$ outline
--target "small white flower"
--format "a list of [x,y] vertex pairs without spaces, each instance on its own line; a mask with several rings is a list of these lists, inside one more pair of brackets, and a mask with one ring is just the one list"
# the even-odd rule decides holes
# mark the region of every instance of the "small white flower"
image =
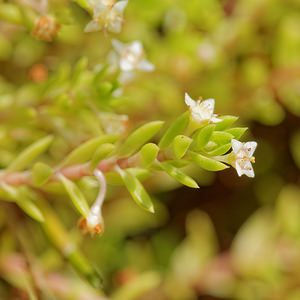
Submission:
[[233,151],[235,157],[233,161],[233,165],[236,169],[239,176],[243,175],[244,174],[249,177],[253,177],[255,176],[253,168],[251,163],[255,163],[255,157],[254,159],[253,154],[257,146],[257,143],[253,141],[244,143],[238,141],[232,138],[231,142]]
[[203,122],[204,121],[208,121],[213,123],[217,123],[223,120],[217,118],[217,115],[212,112],[214,112],[215,100],[213,99],[209,99],[202,101],[201,100],[195,101],[186,93],[185,94],[185,102],[191,112],[191,117],[194,122],[198,123],[198,124]]
[[154,70],[154,65],[144,58],[144,52],[142,44],[140,41],[133,41],[133,42],[126,45],[117,40],[112,40],[112,44],[116,52],[119,54],[120,58],[119,64],[122,71],[127,72],[134,71],[132,70],[136,69],[144,71],[149,72]]
[[128,4],[128,0],[123,0],[116,2],[112,0],[102,0],[98,1],[94,0],[90,0],[89,3],[90,7],[92,7],[93,11],[93,20],[87,24],[84,31],[87,32],[91,32],[98,31],[102,29],[107,30],[114,33],[120,33],[122,28],[123,16],[124,10]]

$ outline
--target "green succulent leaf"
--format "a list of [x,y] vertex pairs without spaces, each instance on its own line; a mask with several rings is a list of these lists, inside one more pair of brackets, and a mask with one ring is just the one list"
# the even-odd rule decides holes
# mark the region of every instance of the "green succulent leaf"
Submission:
[[[150,172],[146,169],[140,168],[128,168],[127,171],[129,172],[139,180],[142,181],[146,179],[150,176]],[[124,184],[122,178],[118,172],[106,172],[105,175],[107,183],[114,185],[122,185]]]
[[221,131],[214,131],[211,137],[211,141],[217,144],[218,145],[223,145],[231,142],[232,138],[234,138],[235,137],[231,134],[227,132]]
[[246,127],[234,127],[236,128],[231,128],[226,130],[226,132],[231,134],[232,136],[233,134],[233,138],[239,140],[245,132],[246,132],[248,128]]
[[138,179],[130,172],[122,170],[119,167],[118,171],[125,185],[132,197],[139,206],[148,211],[154,213],[154,209],[153,204],[150,197]]
[[231,143],[226,143],[228,144],[225,144],[214,149],[210,151],[206,152],[209,156],[217,156],[222,155],[229,151],[230,150],[232,146]]
[[200,166],[202,168],[209,171],[219,171],[228,168],[228,166],[220,162],[197,153],[192,151],[189,151],[189,156],[193,162],[194,162]]
[[172,177],[184,185],[185,185],[192,188],[199,188],[198,184],[196,183],[194,179],[187,175],[179,169],[177,168],[172,164],[167,161],[165,162],[157,162],[160,168],[166,172]]
[[108,156],[115,148],[116,147],[112,144],[110,143],[106,143],[102,145],[101,145],[94,154],[91,161],[91,170],[94,170],[100,162],[100,161]]
[[175,120],[167,130],[161,139],[158,145],[161,150],[162,148],[162,150],[166,148],[172,143],[174,138],[178,135],[181,134],[188,124],[189,122],[189,113],[188,111],[184,113],[181,116]]
[[130,156],[136,152],[160,130],[164,122],[162,121],[154,121],[146,124],[140,127],[133,132],[126,140],[119,150],[119,156],[122,157],[126,157]]
[[35,220],[39,222],[44,222],[44,218],[42,213],[35,203],[31,200],[23,193],[17,188],[6,184],[2,182],[1,187],[5,193],[5,196],[9,198],[9,200],[13,201],[14,202],[29,216]]
[[54,172],[52,168],[44,163],[38,162],[33,167],[33,181],[34,185],[39,186],[43,185],[44,184],[50,179]]
[[172,144],[174,153],[176,159],[181,159],[185,154],[189,148],[193,140],[190,138],[186,136],[182,135],[179,135],[175,137]]
[[75,207],[82,216],[87,217],[88,217],[89,213],[89,207],[87,201],[82,193],[75,183],[68,179],[60,173],[59,177],[72,201]]
[[193,141],[192,146],[191,146],[193,150],[198,151],[205,147],[209,141],[215,129],[216,125],[214,124],[210,124],[206,126],[197,130],[193,136]]
[[217,123],[216,122],[216,126],[215,130],[221,131],[226,129],[230,127],[232,124],[238,120],[238,117],[234,116],[226,115],[227,116],[222,116],[218,118],[223,120],[222,121]]
[[159,147],[156,144],[152,143],[148,143],[141,148],[140,153],[141,166],[145,168],[147,168],[152,165],[156,158],[159,151]]
[[43,138],[32,144],[23,151],[17,157],[10,165],[7,169],[8,172],[12,172],[21,171],[25,169],[30,163],[40,155],[47,150],[53,140],[53,137],[54,136],[50,135]]
[[61,167],[66,166],[73,164],[78,164],[83,163],[91,159],[93,156],[95,152],[99,147],[101,145],[105,143],[113,143],[118,139],[119,135],[117,134],[110,134],[108,135],[103,135],[99,137],[94,138],[84,143],[74,150],[69,154],[61,165]]

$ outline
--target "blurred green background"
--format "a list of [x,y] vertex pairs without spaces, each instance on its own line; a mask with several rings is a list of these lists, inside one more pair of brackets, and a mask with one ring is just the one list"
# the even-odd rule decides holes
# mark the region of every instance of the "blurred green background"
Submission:
[[[254,140],[258,142],[256,153],[255,178],[239,177],[233,168],[217,173],[207,172],[196,167],[189,170],[202,188],[196,190],[181,186],[164,174],[156,174],[145,182],[155,203],[156,214],[145,213],[132,201],[125,190],[110,186],[104,207],[105,233],[100,237],[83,236],[76,226],[78,215],[70,207],[69,200],[55,192],[46,195],[55,212],[91,263],[99,270],[103,279],[103,290],[112,299],[130,299],[187,300],[191,299],[290,300],[300,299],[300,23],[300,2],[295,0],[129,0],[125,13],[122,33],[105,36],[103,32],[83,33],[84,26],[91,20],[90,14],[73,1],[50,0],[47,13],[53,16],[60,27],[52,43],[39,40],[31,34],[35,19],[41,14],[39,1],[30,0],[8,1],[0,0],[0,164],[3,169],[9,165],[19,151],[46,133],[54,133],[57,137],[50,149],[51,159],[45,158],[47,162],[59,162],[73,148],[90,137],[109,128],[119,131],[125,130],[113,113],[129,115],[128,130],[150,120],[173,120],[185,110],[184,93],[188,92],[194,100],[199,96],[216,99],[216,113],[239,115],[238,125],[250,127],[242,141]],[[20,254],[22,247],[44,287],[39,299],[104,299],[99,291],[87,285],[50,244],[39,226],[9,204],[2,204],[0,212],[0,276],[0,299],[28,299],[28,273],[23,273],[26,263]],[[120,86],[116,75],[108,73],[103,75],[111,48],[111,37],[126,43],[139,39],[143,44],[147,58],[156,66],[153,73],[139,73],[134,80],[124,85],[122,95],[118,97],[114,93]],[[78,184],[92,201],[96,194],[95,182],[90,178],[83,178]],[[15,230],[27,241],[21,247],[11,232]],[[97,70],[98,78],[89,87],[89,70]],[[75,63],[81,59],[84,68]],[[5,217],[11,219],[8,226]],[[103,115],[94,114],[95,109]]]

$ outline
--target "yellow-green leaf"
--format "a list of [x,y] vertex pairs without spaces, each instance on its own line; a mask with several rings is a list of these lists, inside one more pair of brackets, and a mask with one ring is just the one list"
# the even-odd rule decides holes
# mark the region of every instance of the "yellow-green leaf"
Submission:
[[202,168],[209,171],[219,171],[228,168],[228,166],[222,163],[211,158],[206,157],[200,154],[196,153],[192,151],[189,151],[189,156],[193,162],[194,161],[197,164]]
[[148,211],[154,213],[154,209],[153,204],[150,197],[138,179],[131,173],[126,170],[121,170],[119,167],[118,171],[125,185],[132,197],[139,206]]
[[173,148],[173,151],[176,159],[179,159],[183,157],[191,144],[193,140],[190,138],[186,136],[182,135],[179,135],[175,137],[172,144]]
[[185,185],[192,188],[199,188],[198,184],[196,183],[194,179],[187,175],[179,169],[173,166],[171,163],[167,162],[161,162],[163,163],[159,163],[159,166],[172,177],[184,185]]
[[103,135],[99,137],[94,138],[84,143],[77,148],[72,151],[66,158],[62,164],[61,167],[73,164],[78,164],[83,163],[91,159],[95,152],[98,148],[101,145],[105,143],[113,143],[118,139],[119,135],[117,134],[111,134],[107,135]]
[[31,162],[44,152],[45,152],[53,140],[53,136],[50,135],[43,138],[32,144],[28,147],[22,152],[19,155],[10,165],[7,169],[7,171],[12,172],[21,171],[25,169]]
[[158,145],[160,149],[164,149],[168,147],[172,142],[175,137],[180,134],[181,134],[188,124],[189,122],[189,113],[188,111],[184,113],[171,124],[161,139]]
[[159,147],[156,144],[152,143],[148,143],[141,148],[140,152],[141,166],[145,168],[147,168],[151,165],[152,165],[156,158],[159,151]]
[[91,161],[91,170],[94,170],[100,162],[101,160],[105,158],[113,151],[115,147],[114,145],[109,143],[104,143],[106,144],[101,145],[94,154]]
[[35,164],[33,168],[33,181],[34,185],[39,186],[43,185],[44,184],[50,179],[54,172],[52,168],[44,163],[39,162]]
[[89,207],[87,202],[84,196],[79,189],[76,184],[61,174],[60,173],[59,177],[72,201],[79,213],[85,217],[88,217],[89,213]]
[[241,137],[245,132],[248,128],[246,127],[234,127],[236,128],[227,129],[226,132],[231,134],[232,136],[233,134],[233,138],[239,140]]
[[234,116],[226,115],[227,116],[222,116],[218,118],[223,120],[222,121],[217,123],[216,122],[216,126],[215,130],[221,131],[226,129],[232,125],[236,120],[237,122],[238,117]]
[[133,132],[126,140],[119,150],[119,156],[122,157],[127,157],[133,154],[156,134],[161,128],[164,122],[160,121],[154,121],[146,124],[140,127]]

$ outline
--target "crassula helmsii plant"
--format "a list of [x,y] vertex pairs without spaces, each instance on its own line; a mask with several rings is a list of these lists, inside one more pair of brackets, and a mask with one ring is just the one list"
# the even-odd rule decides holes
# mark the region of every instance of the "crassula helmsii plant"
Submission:
[[[134,80],[143,72],[152,72],[156,68],[148,59],[141,42],[136,40],[124,43],[109,34],[121,32],[124,21],[128,1],[98,0],[91,1],[77,0],[77,4],[91,14],[91,21],[81,30],[87,34],[93,31],[102,31],[111,42],[111,50],[106,60],[92,66],[84,56],[72,66],[63,63],[49,75],[41,65],[37,65],[29,72],[34,81],[21,87],[8,86],[4,94],[6,100],[2,111],[6,124],[3,134],[8,145],[7,160],[3,159],[0,180],[1,200],[15,203],[28,215],[41,225],[52,242],[61,253],[84,276],[94,285],[98,285],[99,277],[87,258],[83,256],[63,225],[63,221],[51,208],[49,201],[53,195],[61,194],[70,200],[70,209],[74,208],[78,214],[78,225],[83,233],[88,233],[92,236],[103,234],[105,226],[105,217],[102,213],[102,206],[107,196],[107,186],[118,186],[126,189],[140,208],[155,214],[155,208],[149,195],[142,182],[158,172],[164,172],[182,184],[190,188],[199,188],[197,182],[181,169],[191,165],[197,165],[206,171],[219,172],[231,166],[236,169],[238,175],[254,176],[253,166],[256,142],[241,142],[240,140],[247,128],[234,126],[237,116],[215,114],[215,100],[211,99],[194,101],[187,93],[182,95],[182,101],[186,103],[186,110],[168,125],[160,120],[148,121],[150,116],[145,116],[143,124],[132,124],[129,131],[130,118],[126,115],[118,113],[118,100],[123,94],[123,87],[129,83],[134,84]],[[56,40],[61,27],[57,19],[47,12],[47,1],[43,1],[39,4],[33,1],[23,13],[16,5],[4,4],[1,16],[5,21],[23,25],[33,37],[48,43]],[[90,178],[92,183],[98,187],[99,191],[95,200],[91,199],[77,181],[85,177]],[[16,146],[16,139],[26,144],[21,152]]]

